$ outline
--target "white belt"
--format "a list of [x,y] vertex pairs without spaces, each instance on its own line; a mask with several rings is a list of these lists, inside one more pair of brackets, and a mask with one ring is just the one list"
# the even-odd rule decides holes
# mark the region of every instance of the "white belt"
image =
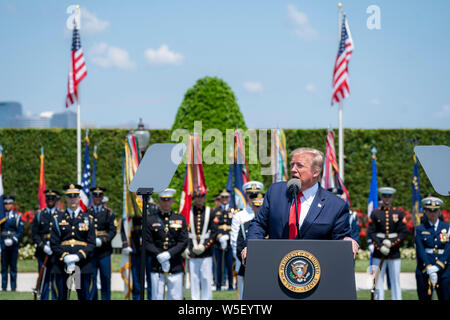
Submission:
[[375,235],[379,238],[396,238],[398,237],[398,233],[392,233],[386,234],[382,233],[378,233]]
[[444,253],[444,249],[438,249],[426,248],[425,251],[426,253],[431,254],[442,254]]
[[[189,238],[192,239],[197,239],[197,236],[195,234],[189,233]],[[209,231],[204,235],[203,239],[206,239],[210,237],[210,231]],[[200,234],[199,237],[201,237]]]

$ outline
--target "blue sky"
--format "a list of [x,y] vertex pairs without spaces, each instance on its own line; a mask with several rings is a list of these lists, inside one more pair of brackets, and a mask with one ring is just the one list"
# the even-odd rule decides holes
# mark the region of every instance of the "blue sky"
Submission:
[[[99,127],[123,126],[142,117],[151,128],[170,128],[186,91],[201,77],[216,76],[227,82],[234,91],[248,128],[336,128],[338,124],[337,106],[331,107],[331,76],[338,45],[337,1],[292,0],[288,1],[235,0],[219,1],[196,0],[184,1],[80,1],[82,9],[81,41],[86,59],[88,75],[80,86],[82,122],[94,123]],[[344,128],[431,128],[450,129],[450,80],[449,1],[374,1],[343,1],[355,47],[349,66],[351,96],[344,101]],[[20,101],[26,113],[39,114],[45,111],[63,112],[70,56],[71,33],[66,27],[67,7],[78,2],[64,1],[22,1],[0,0],[0,101]],[[365,11],[369,5],[378,5],[381,15],[381,30],[368,30],[366,23],[370,15]]]

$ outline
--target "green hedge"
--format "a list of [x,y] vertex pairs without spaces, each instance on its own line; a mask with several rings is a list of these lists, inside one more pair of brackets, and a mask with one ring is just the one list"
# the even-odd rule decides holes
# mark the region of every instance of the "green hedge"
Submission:
[[[354,206],[366,211],[371,175],[371,149],[374,145],[378,149],[377,158],[378,186],[391,186],[397,189],[394,205],[411,209],[411,183],[413,163],[412,158],[414,145],[450,145],[450,130],[414,129],[380,130],[345,129],[345,183],[348,188]],[[40,154],[41,144],[45,149],[45,169],[46,187],[62,190],[62,186],[67,183],[76,182],[76,129],[0,129],[0,143],[3,147],[2,169],[4,192],[15,196],[22,212],[36,209],[39,178]],[[89,129],[89,135],[91,146],[91,158],[94,143],[98,143],[98,157],[97,184],[106,187],[110,206],[119,217],[122,212],[122,159],[123,139],[129,131],[117,129]],[[326,129],[303,130],[299,129],[285,129],[288,153],[299,146],[310,146],[324,151],[326,134]],[[170,130],[151,130],[150,144],[170,141]],[[420,184],[422,197],[430,193],[436,195],[421,166],[420,168]],[[222,175],[208,175],[206,185],[218,188],[227,178]],[[259,170],[250,170],[251,179],[261,178]],[[271,182],[271,176],[262,176],[267,189]],[[183,179],[184,175],[174,178],[172,185],[179,185],[177,179]],[[445,202],[444,207],[449,209],[449,200],[445,197],[441,197]],[[224,164],[223,172],[227,172],[228,165]],[[209,204],[213,205],[212,198],[208,197]],[[179,189],[177,201],[182,190]],[[204,146],[210,143],[204,141]]]

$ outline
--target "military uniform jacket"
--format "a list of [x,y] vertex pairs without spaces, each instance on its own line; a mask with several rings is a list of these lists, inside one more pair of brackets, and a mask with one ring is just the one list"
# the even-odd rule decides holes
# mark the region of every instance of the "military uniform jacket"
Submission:
[[156,257],[160,253],[167,251],[170,253],[170,269],[169,273],[176,273],[183,272],[183,259],[181,255],[188,245],[188,237],[186,220],[184,216],[173,212],[164,213],[158,209],[158,212],[152,214],[147,217],[147,231],[145,236],[147,253],[151,256],[151,272],[163,273],[162,267]]
[[240,226],[237,239],[236,249],[236,253],[237,257],[241,263],[238,273],[238,275],[243,276],[245,275],[245,267],[242,263],[242,259],[241,254],[242,251],[245,247],[245,241],[247,236],[248,228],[251,222],[251,220],[240,225]]
[[56,273],[64,273],[65,264],[63,260],[66,255],[71,254],[76,254],[80,260],[75,264],[81,269],[81,273],[85,274],[93,272],[91,263],[92,257],[96,243],[95,240],[95,228],[92,220],[87,213],[85,213],[80,210],[76,218],[71,218],[69,212],[67,210],[54,217],[55,222],[51,232],[50,242],[54,257],[55,266],[54,271]]
[[36,246],[35,256],[42,261],[46,255],[43,250],[46,243],[50,241],[51,229],[54,223],[54,216],[57,216],[60,212],[55,207],[52,214],[52,209],[45,208],[37,213],[34,218],[32,222],[32,238]]
[[[191,216],[188,228],[189,238],[189,244],[190,258],[203,258],[212,256],[212,246],[216,237],[217,233],[216,225],[213,220],[214,220],[214,215],[213,211],[208,207],[204,207],[201,209],[192,206],[190,215]],[[194,241],[199,244],[204,244],[205,250],[201,255],[196,255],[192,250],[194,246]],[[206,221],[206,211],[208,208],[210,212],[208,221]],[[205,222],[207,224],[205,229],[206,231],[202,239],[202,235],[204,228]]]
[[223,207],[218,207],[213,211],[214,215],[214,220],[213,220],[216,226],[217,230],[217,234],[215,244],[218,248],[220,248],[220,244],[219,239],[224,235],[228,235],[229,237],[228,241],[227,242],[227,249],[231,249],[231,229],[233,213],[228,209],[229,210],[221,208]]
[[94,248],[94,256],[100,258],[112,254],[112,247],[111,242],[116,234],[117,229],[114,223],[115,217],[113,211],[103,206],[102,205],[98,213],[93,206],[88,209],[88,213],[91,218],[94,221],[95,233],[96,238],[100,238],[102,242],[102,246]]
[[[22,215],[12,210],[8,212],[5,212],[5,216],[1,218],[0,223],[0,241],[1,249],[17,247],[19,246],[19,243],[24,231],[24,225],[22,219]],[[13,245],[9,247],[5,247],[4,240],[9,238],[13,240]]]
[[433,227],[427,219],[424,223],[416,227],[415,232],[415,240],[417,264],[416,272],[421,272],[426,274],[426,267],[434,265],[439,268],[438,275],[441,278],[446,278],[450,277],[450,269],[448,265],[450,261],[449,227],[449,224],[441,220],[440,219],[436,232]]
[[[368,236],[373,242],[375,248],[373,257],[381,259],[381,258],[390,259],[400,259],[400,245],[407,235],[407,230],[406,225],[404,222],[404,213],[394,208],[389,209],[385,208],[372,211],[368,229]],[[384,239],[390,240],[392,244],[389,254],[385,257],[380,251]]]

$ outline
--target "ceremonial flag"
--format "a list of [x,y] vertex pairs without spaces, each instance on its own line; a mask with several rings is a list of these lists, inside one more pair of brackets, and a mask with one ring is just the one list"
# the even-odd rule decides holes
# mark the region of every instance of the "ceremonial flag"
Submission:
[[420,224],[420,220],[423,214],[422,211],[420,191],[419,174],[419,168],[417,160],[415,153],[413,156],[414,166],[413,164],[412,186],[412,214],[413,224],[414,226],[418,226]]
[[231,195],[229,204],[231,208],[237,209],[241,209],[245,208],[246,204],[246,198],[244,194],[243,185],[249,181],[249,174],[248,165],[245,158],[245,152],[243,144],[242,134],[240,130],[236,130],[234,134],[234,145],[232,153],[233,160],[230,165],[228,178],[227,183],[227,190]]
[[344,193],[349,203],[349,206],[351,206],[351,202],[348,191],[343,182],[340,176],[338,165],[336,157],[335,149],[334,130],[328,129],[326,140],[326,149],[324,165],[322,175],[321,186],[326,189],[331,188],[340,188]]
[[287,162],[286,137],[282,129],[271,129],[271,160],[272,182],[287,181],[289,176]]
[[84,79],[87,74],[87,71],[84,57],[80,39],[79,28],[76,23],[76,19],[74,19],[74,23],[72,43],[71,63],[69,72],[68,83],[68,90],[66,98],[66,108],[78,100],[78,86],[80,82]]
[[89,205],[90,183],[90,167],[89,144],[89,139],[86,135],[85,140],[85,145],[84,166],[84,170],[83,172],[81,185],[82,189],[80,193],[80,206],[83,211],[83,212],[87,212],[87,209]]
[[40,164],[40,172],[39,181],[38,194],[38,198],[39,210],[42,210],[46,208],[46,198],[44,192],[46,188],[45,182],[44,161],[44,149],[45,148],[41,147]]
[[3,148],[0,144],[0,224],[5,221],[3,221],[4,216],[5,216],[3,203],[4,199],[4,193],[2,181],[2,154]]
[[[98,144],[94,145],[93,158],[93,168],[92,172],[91,185],[92,187],[96,187],[97,186],[96,181],[97,162],[98,158],[97,151],[97,145]],[[89,205],[91,206],[93,202],[92,192],[89,195]]]
[[192,199],[194,191],[205,195],[207,190],[204,177],[199,136],[195,134],[189,136],[189,145],[187,146],[186,159],[187,161],[185,173],[184,187],[181,195],[180,206],[180,212],[185,218],[188,226],[190,221],[189,221]]
[[378,194],[377,175],[376,160],[375,151],[372,156],[372,175],[371,179],[369,196],[368,203],[368,217],[370,220],[370,215],[373,210],[378,208]]
[[333,91],[331,105],[335,102],[339,102],[348,97],[350,93],[349,94],[348,77],[348,65],[354,46],[350,31],[346,17],[344,13],[342,20],[342,26],[341,31],[340,42],[334,68],[333,75],[332,83]]

